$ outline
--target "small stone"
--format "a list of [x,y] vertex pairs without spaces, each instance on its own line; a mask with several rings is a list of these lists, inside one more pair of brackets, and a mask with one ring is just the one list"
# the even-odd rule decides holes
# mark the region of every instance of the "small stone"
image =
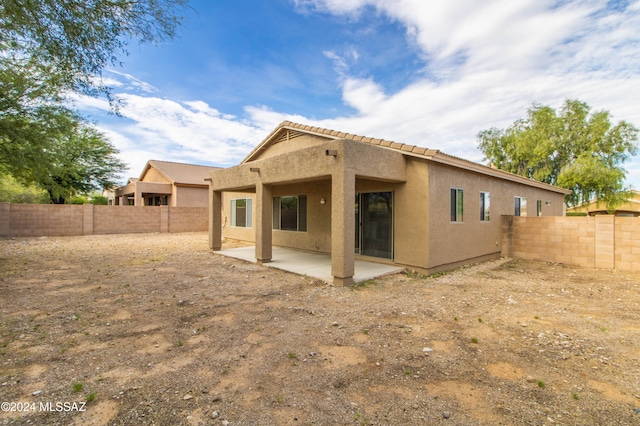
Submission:
[[340,324],[336,321],[335,320],[332,324],[332,326],[337,326]]
[[443,418],[445,419],[449,419],[450,417],[450,413],[446,412],[443,413]]
[[186,394],[183,398],[183,400],[189,400],[193,398],[193,396],[189,394]]
[[33,396],[37,396],[41,394],[42,392],[42,390],[36,390],[38,391],[34,391],[32,394]]
[[214,397],[213,395],[212,401],[215,402],[221,401],[222,398],[220,397],[222,396],[216,395]]
[[423,350],[423,352],[428,353],[433,351],[433,349],[428,347],[424,347]]
[[224,426],[228,426],[230,423],[230,422],[226,420],[222,420],[221,424]]
[[211,413],[211,417],[214,419],[218,418],[219,417],[219,413],[218,411],[214,411]]

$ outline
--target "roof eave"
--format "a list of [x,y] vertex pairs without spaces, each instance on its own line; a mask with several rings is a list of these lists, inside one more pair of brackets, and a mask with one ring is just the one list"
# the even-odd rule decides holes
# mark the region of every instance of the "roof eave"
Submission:
[[560,193],[567,195],[571,194],[573,191],[521,176],[498,169],[486,166],[466,160],[451,156],[436,150],[436,154],[429,157],[430,160],[436,162],[494,177],[514,182]]

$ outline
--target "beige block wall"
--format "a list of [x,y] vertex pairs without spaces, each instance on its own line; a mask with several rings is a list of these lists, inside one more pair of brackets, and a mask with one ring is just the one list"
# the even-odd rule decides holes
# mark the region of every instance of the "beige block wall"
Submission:
[[103,206],[95,206],[94,211],[94,234],[101,234],[143,233],[161,232],[161,221],[160,212],[162,207],[158,206],[154,207],[150,206],[123,207]]
[[150,207],[136,207],[77,205],[41,205],[0,203],[0,236],[71,236],[84,235],[163,232],[199,232],[208,230],[208,208],[171,208],[166,206]]
[[3,215],[1,221],[5,223],[3,236],[68,236],[83,235],[83,230],[84,214],[82,205],[46,205],[18,204],[0,203],[4,206],[0,211]]
[[208,229],[208,207],[167,207],[168,215],[168,232],[172,233],[191,232],[199,232]]
[[504,232],[503,255],[527,259],[561,263],[591,268],[617,269],[635,271],[640,270],[640,241],[633,236],[640,235],[640,219],[634,218],[607,216],[588,217],[503,217]]
[[577,265],[585,267],[596,267],[595,247],[596,243],[595,227],[596,223],[595,218],[583,217],[513,217],[513,232],[512,255],[516,257],[528,259]]
[[624,217],[616,217],[614,225],[615,238],[614,243],[615,248],[614,257],[615,267],[623,270],[640,271],[640,218]]

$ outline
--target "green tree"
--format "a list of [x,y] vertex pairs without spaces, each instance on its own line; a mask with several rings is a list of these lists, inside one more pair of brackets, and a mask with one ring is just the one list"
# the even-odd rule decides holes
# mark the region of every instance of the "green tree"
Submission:
[[127,48],[130,41],[136,39],[141,42],[158,43],[173,38],[182,19],[179,13],[189,0],[3,0],[0,4],[0,46],[3,52],[2,65],[18,72],[25,63],[37,64],[41,67],[38,71],[48,69],[50,73],[36,72],[34,77],[60,93],[64,90],[69,90],[92,94],[109,92],[98,77],[106,66],[119,64],[118,58],[128,54]]
[[26,186],[19,183],[11,175],[0,175],[0,202],[20,203],[39,204],[45,204],[50,202],[48,194],[41,188],[35,185],[30,185]]
[[[64,201],[72,192],[85,190],[97,184],[110,184],[114,166],[122,166],[113,156],[117,151],[87,123],[70,110],[65,101],[70,93],[107,96],[117,113],[117,104],[100,76],[105,67],[118,64],[118,58],[127,54],[128,43],[136,39],[142,42],[158,43],[173,38],[182,19],[179,13],[189,0],[2,0],[0,4],[0,173],[10,174],[23,184],[35,183],[47,189],[54,201]],[[72,162],[68,158],[92,158],[86,149],[97,149],[92,161],[87,161],[94,169],[84,168]],[[83,178],[79,173],[88,173]]]
[[609,111],[590,112],[590,108],[586,103],[576,100],[567,100],[558,112],[548,106],[535,105],[528,110],[526,118],[517,120],[514,124],[506,129],[491,129],[480,132],[477,136],[480,149],[488,161],[500,169],[533,179],[562,187],[574,191],[564,199],[569,206],[576,206],[596,198],[611,208],[628,198],[629,194],[623,187],[626,174],[623,164],[637,153],[638,129],[623,120],[613,126]]
[[66,203],[73,195],[86,194],[104,188],[108,189],[114,187],[120,171],[125,167],[124,163],[117,158],[118,151],[106,138],[89,123],[71,112],[59,113],[58,119],[61,131],[52,138],[49,148],[48,156],[52,161],[46,165],[32,170],[31,176],[26,176],[27,180],[34,182],[46,190],[52,203]]

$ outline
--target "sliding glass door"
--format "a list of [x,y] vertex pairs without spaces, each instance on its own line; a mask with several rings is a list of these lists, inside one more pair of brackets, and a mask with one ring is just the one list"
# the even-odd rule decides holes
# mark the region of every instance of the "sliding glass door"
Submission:
[[393,192],[374,192],[372,193],[357,193],[355,203],[355,213],[356,217],[355,236],[356,253],[367,256],[377,257],[391,259],[393,258],[392,247],[393,249],[393,218],[392,214]]

